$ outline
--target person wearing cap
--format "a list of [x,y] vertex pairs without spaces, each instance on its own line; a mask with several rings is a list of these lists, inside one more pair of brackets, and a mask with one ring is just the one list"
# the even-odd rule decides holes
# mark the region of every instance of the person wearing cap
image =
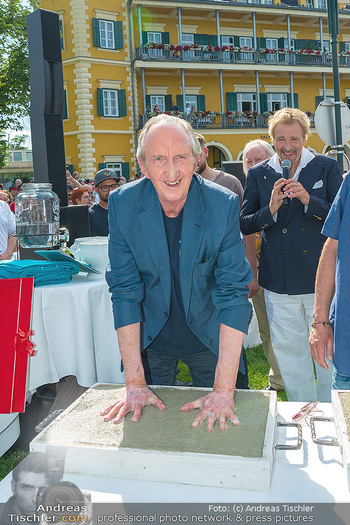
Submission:
[[108,222],[108,203],[110,191],[115,190],[119,184],[121,179],[112,169],[101,169],[96,174],[94,179],[95,189],[99,197],[99,201],[89,208],[90,225],[91,235],[94,236],[108,236],[109,231]]

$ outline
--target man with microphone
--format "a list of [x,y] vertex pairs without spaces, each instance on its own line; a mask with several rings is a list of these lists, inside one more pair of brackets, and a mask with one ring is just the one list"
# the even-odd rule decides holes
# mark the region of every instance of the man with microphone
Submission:
[[316,363],[317,386],[314,375],[314,365],[310,353],[308,342],[314,304],[315,278],[318,262],[325,239],[320,232],[333,200],[343,180],[337,162],[323,155],[314,155],[304,147],[311,130],[308,118],[300,109],[284,108],[275,113],[269,120],[269,133],[276,151],[274,156],[250,169],[248,173],[240,219],[242,233],[248,235],[261,230],[262,238],[259,272],[259,283],[264,289],[272,343],[289,401],[330,401],[332,370],[331,362],[326,370]]

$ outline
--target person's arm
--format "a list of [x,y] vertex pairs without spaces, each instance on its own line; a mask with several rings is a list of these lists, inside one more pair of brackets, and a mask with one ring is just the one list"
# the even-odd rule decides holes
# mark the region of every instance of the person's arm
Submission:
[[282,192],[286,180],[282,178],[275,182],[271,194],[269,203],[261,204],[260,186],[258,182],[258,177],[262,178],[264,175],[261,167],[255,167],[248,172],[242,207],[240,214],[240,224],[241,230],[244,235],[248,235],[262,230],[275,225],[275,221],[273,217],[283,203],[284,196]]
[[68,169],[66,172],[67,185],[68,184],[69,184],[75,188],[82,188],[83,186],[80,182],[73,177],[69,171]]
[[252,281],[248,284],[249,292],[248,298],[252,298],[260,289],[258,282],[257,262],[256,255],[256,250],[255,233],[247,236],[243,235],[245,246],[245,253],[253,273],[253,277]]
[[17,243],[16,236],[17,235],[13,234],[8,237],[8,242],[6,251],[4,253],[0,254],[0,260],[7,260],[11,258],[14,252],[17,248]]
[[122,399],[101,412],[101,415],[105,415],[105,421],[108,421],[114,417],[114,423],[119,423],[125,416],[129,412],[133,412],[132,422],[138,421],[144,406],[153,405],[160,409],[165,409],[166,407],[162,401],[147,387],[141,358],[140,345],[140,323],[135,323],[117,329],[119,348],[124,367],[126,382],[126,393]]
[[315,303],[313,315],[313,320],[316,324],[311,327],[309,340],[312,358],[324,369],[328,369],[325,359],[325,351],[327,354],[328,359],[332,359],[333,353],[333,344],[334,338],[333,329],[329,324],[329,311],[335,288],[335,276],[338,241],[334,239],[328,238],[324,246],[321,256],[317,272],[315,291]]
[[194,428],[198,427],[203,420],[207,419],[207,430],[212,432],[216,419],[218,419],[220,430],[226,430],[226,419],[229,419],[234,425],[238,425],[239,421],[237,417],[234,413],[234,390],[238,371],[240,356],[243,340],[243,333],[221,323],[220,327],[219,354],[215,374],[215,378],[213,391],[202,397],[181,407],[181,411],[187,411],[198,408],[201,410],[195,419],[192,425]]
[[120,230],[119,222],[124,212],[122,204],[118,205],[116,201],[120,194],[112,194],[109,199],[108,211],[109,227],[109,263],[106,273],[106,278],[112,297],[114,324],[117,331],[119,348],[124,367],[126,380],[126,394],[121,401],[112,405],[100,414],[106,416],[104,420],[109,420],[115,417],[115,423],[119,422],[130,411],[134,412],[132,421],[137,421],[141,415],[142,409],[145,405],[153,404],[161,409],[166,408],[158,397],[150,391],[146,384],[141,356],[140,325],[143,319],[142,304],[144,297],[144,285],[134,256],[125,236]]

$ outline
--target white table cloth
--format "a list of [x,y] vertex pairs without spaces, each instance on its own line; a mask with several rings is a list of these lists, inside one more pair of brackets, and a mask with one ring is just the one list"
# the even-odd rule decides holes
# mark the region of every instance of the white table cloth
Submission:
[[34,333],[32,340],[36,346],[37,354],[30,360],[27,390],[32,390],[43,384],[57,382],[61,378],[68,375],[75,375],[80,385],[88,387],[97,382],[125,383],[125,377],[120,368],[121,362],[116,333],[113,323],[112,306],[109,291],[103,275],[99,276],[80,274],[73,277],[71,282],[64,284],[35,288],[32,315],[32,326]]

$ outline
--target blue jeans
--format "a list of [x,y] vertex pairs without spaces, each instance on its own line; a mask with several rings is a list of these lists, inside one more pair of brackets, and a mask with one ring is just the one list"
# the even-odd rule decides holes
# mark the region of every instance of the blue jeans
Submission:
[[339,373],[334,366],[333,370],[332,385],[332,389],[337,390],[350,390],[350,377]]

